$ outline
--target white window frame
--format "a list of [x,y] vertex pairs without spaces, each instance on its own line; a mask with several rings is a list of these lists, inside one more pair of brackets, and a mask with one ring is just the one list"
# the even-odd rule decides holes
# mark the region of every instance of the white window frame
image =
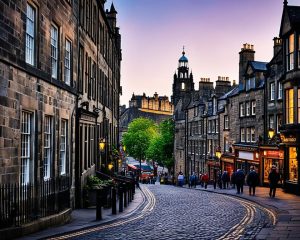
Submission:
[[255,127],[251,127],[251,142],[255,142],[256,140],[255,131]]
[[52,78],[57,79],[58,75],[58,50],[59,32],[58,28],[55,24],[51,24],[50,39],[51,37],[51,74]]
[[274,115],[269,115],[269,129],[274,129],[275,130],[274,126],[275,128],[275,121],[274,123],[275,118]]
[[66,174],[67,154],[67,141],[68,133],[67,135],[68,129],[68,121],[64,119],[61,120],[60,138],[60,163],[59,161],[60,166],[59,167],[60,171],[60,175],[64,175]]
[[229,129],[229,117],[230,116],[226,115],[224,117],[224,129]]
[[185,83],[183,81],[181,84],[181,90],[185,90]]
[[53,133],[52,124],[52,116],[45,116],[44,121],[44,180],[50,179],[51,175],[52,156],[53,146],[53,136],[52,131]]
[[246,129],[246,142],[251,142],[251,128],[249,127],[247,128]]
[[28,3],[27,2],[26,19],[26,24],[25,51],[25,59],[26,63],[27,63],[34,66],[35,64],[35,46],[36,26],[36,8],[30,4]]
[[245,128],[241,128],[240,131],[241,135],[240,133],[241,137],[241,142],[245,142]]
[[273,83],[270,83],[270,98],[271,102],[273,100],[275,100],[275,82],[271,82]]
[[254,115],[252,116],[256,115],[256,101],[254,100],[255,101],[251,101],[251,115]]
[[244,103],[240,103],[239,107],[240,109],[240,117],[244,117],[245,115],[245,104]]
[[287,40],[286,49],[286,61],[287,71],[293,70],[294,68],[294,55],[295,49],[294,45],[295,41],[295,35],[296,34],[292,33]]
[[71,82],[71,61],[72,43],[69,39],[66,38],[65,41],[65,50],[64,67],[64,82],[68,85],[70,86]]
[[32,139],[33,141],[32,124],[32,113],[24,111],[22,111],[21,116],[21,157],[20,155],[21,161],[21,178],[20,180],[22,185],[25,185],[29,183],[32,177],[31,174],[32,174],[33,154],[33,144]]
[[246,116],[250,116],[250,102],[246,102]]
[[283,87],[281,82],[278,82],[278,99],[282,99],[283,93]]

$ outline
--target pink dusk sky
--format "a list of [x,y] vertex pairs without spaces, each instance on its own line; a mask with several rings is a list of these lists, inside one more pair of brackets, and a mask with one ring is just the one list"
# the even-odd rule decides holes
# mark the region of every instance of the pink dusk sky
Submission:
[[[267,62],[271,60],[273,53],[273,37],[278,36],[283,6],[283,0],[113,0],[118,15],[117,24],[122,35],[122,46],[123,60],[121,64],[121,84],[124,92],[121,98],[121,104],[128,104],[133,92],[137,95],[145,94],[151,97],[156,92],[160,95],[172,96],[173,76],[178,64],[178,60],[181,56],[183,44],[189,62],[189,66],[193,73],[196,90],[201,77],[208,77],[214,82],[218,76],[228,76],[230,80],[238,80],[238,72],[239,52],[244,43],[253,44],[256,52],[254,60]],[[300,5],[300,0],[289,0],[289,5]],[[105,8],[109,8],[112,0],[108,0]]]

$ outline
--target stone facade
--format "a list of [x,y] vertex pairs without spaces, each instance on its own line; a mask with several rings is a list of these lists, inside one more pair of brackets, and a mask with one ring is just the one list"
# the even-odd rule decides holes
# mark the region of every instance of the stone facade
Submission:
[[[76,17],[73,11],[73,6],[65,1],[54,1],[49,4],[45,1],[0,1],[1,17],[0,60],[1,95],[0,108],[0,126],[1,130],[0,139],[0,160],[1,164],[0,183],[25,183],[29,182],[38,183],[45,179],[63,176],[71,176],[74,162],[74,148],[73,141],[75,132],[74,115],[76,104],[77,54]],[[57,77],[53,78],[51,72],[51,25],[55,22],[59,27],[59,41],[57,45],[60,49],[64,49],[66,38],[71,44],[71,56],[69,68],[67,71],[64,63],[66,56],[64,51],[58,51],[57,62]],[[45,142],[47,127],[49,127],[51,140],[48,146],[51,150],[51,156],[45,156],[47,152]],[[26,40],[29,34],[32,34],[32,51],[26,51]],[[34,24],[32,32],[28,33],[28,11],[32,11],[31,20]],[[64,133],[66,138],[64,143],[60,142]],[[65,169],[60,168],[63,160]],[[64,77],[69,70],[69,78]],[[62,143],[66,150],[60,149]],[[50,120],[49,126],[44,125]],[[46,164],[51,164],[50,170]],[[49,157],[50,163],[45,161]]]

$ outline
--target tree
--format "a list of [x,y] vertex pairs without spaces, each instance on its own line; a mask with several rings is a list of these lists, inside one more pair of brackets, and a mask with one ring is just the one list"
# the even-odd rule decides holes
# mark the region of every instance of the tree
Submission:
[[147,151],[147,157],[156,161],[160,165],[164,166],[165,167],[169,170],[173,167],[174,163],[173,153],[174,139],[174,123],[172,119],[171,119],[161,122],[159,126],[159,132],[158,136],[157,136],[151,140],[150,145]]
[[145,158],[146,156],[146,152],[149,147],[151,140],[157,136],[157,127],[153,121],[149,119],[143,118],[137,118],[132,121],[128,126],[128,131],[124,134],[123,139],[123,143],[126,147],[126,151],[127,151],[129,155],[140,160]]

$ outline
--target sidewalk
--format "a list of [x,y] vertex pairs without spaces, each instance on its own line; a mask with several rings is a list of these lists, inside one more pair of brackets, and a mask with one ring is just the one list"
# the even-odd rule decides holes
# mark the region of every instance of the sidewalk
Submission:
[[265,187],[256,187],[256,196],[249,196],[249,191],[248,186],[244,186],[244,194],[236,194],[236,189],[218,189],[214,190],[212,185],[208,185],[207,189],[202,188],[201,186],[197,186],[196,189],[213,192],[237,196],[257,203],[269,208],[273,209],[277,214],[277,222],[274,228],[263,228],[260,233],[255,238],[260,240],[265,239],[281,239],[279,240],[288,239],[300,239],[300,197],[292,194],[285,193],[281,188],[277,188],[276,193],[276,198],[269,198],[269,188]]
[[71,218],[72,220],[67,224],[60,226],[56,227],[52,227],[42,231],[19,238],[19,239],[26,240],[39,239],[74,231],[103,224],[123,218],[125,218],[134,213],[140,206],[144,204],[145,198],[142,192],[139,188],[136,188],[134,199],[129,204],[126,208],[124,208],[122,213],[118,213],[118,202],[117,205],[117,214],[112,216],[112,209],[102,209],[102,220],[96,221],[96,208],[84,209],[77,209],[72,211]]

